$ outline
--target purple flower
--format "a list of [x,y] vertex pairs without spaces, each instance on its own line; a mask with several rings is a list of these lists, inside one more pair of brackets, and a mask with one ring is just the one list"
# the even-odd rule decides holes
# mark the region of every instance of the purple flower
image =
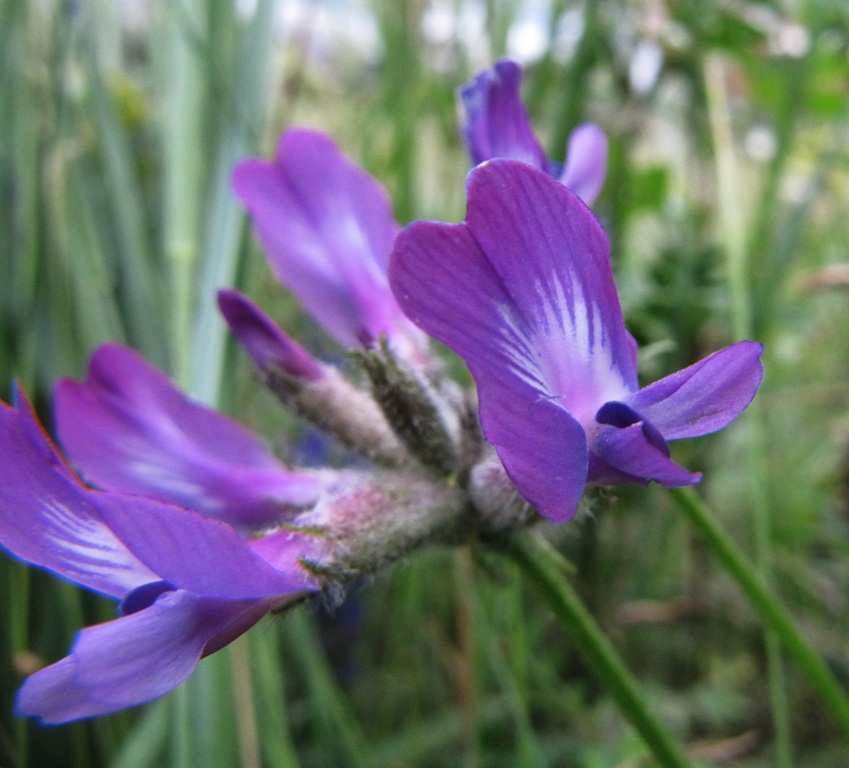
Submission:
[[295,294],[306,310],[341,344],[351,347],[371,345],[384,334],[398,353],[413,361],[421,358],[426,342],[421,333],[403,315],[388,287],[387,262],[398,227],[394,220],[387,194],[373,178],[346,158],[326,135],[312,131],[292,128],[281,136],[276,160],[248,159],[239,163],[233,174],[234,190],[247,209],[277,278]]
[[461,128],[472,162],[476,165],[490,159],[501,158],[520,160],[554,176],[589,205],[595,200],[604,182],[607,157],[607,141],[603,132],[597,125],[589,123],[580,125],[570,134],[565,165],[549,161],[535,136],[520,96],[521,68],[511,60],[501,60],[490,69],[479,74],[459,91],[461,110]]
[[227,524],[205,518],[196,512],[136,495],[92,490],[83,485],[64,462],[43,431],[24,396],[15,408],[0,403],[0,542],[12,555],[85,587],[121,601],[118,619],[80,631],[69,656],[27,678],[17,697],[18,712],[53,724],[105,714],[154,699],[177,686],[190,675],[200,659],[224,646],[267,614],[319,588],[315,579],[298,562],[315,548],[315,541],[283,530],[246,542]]
[[273,524],[286,515],[286,509],[314,503],[323,484],[315,475],[287,470],[256,438],[235,421],[189,400],[163,375],[132,350],[115,345],[103,345],[92,356],[86,381],[61,380],[56,392],[56,418],[59,440],[74,465],[88,481],[105,490],[138,494],[183,506],[243,529]]
[[761,345],[746,341],[730,346],[687,368],[642,389],[638,386],[636,345],[625,329],[610,264],[608,239],[588,208],[564,186],[522,162],[495,159],[472,170],[467,183],[468,205],[466,223],[454,225],[416,221],[399,235],[390,265],[390,281],[398,301],[414,322],[458,353],[468,365],[478,385],[481,427],[518,491],[546,517],[561,522],[573,516],[586,483],[657,482],[666,486],[688,485],[701,479],[671,461],[667,441],[706,434],[726,426],[750,403],[762,378]]

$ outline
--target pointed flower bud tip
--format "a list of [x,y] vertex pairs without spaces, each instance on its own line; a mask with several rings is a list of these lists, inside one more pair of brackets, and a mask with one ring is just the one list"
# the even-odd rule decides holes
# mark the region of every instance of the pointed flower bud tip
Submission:
[[232,332],[262,372],[276,370],[300,380],[316,381],[324,377],[324,372],[321,365],[300,345],[277,326],[268,315],[241,293],[230,289],[222,289],[217,294],[219,309]]

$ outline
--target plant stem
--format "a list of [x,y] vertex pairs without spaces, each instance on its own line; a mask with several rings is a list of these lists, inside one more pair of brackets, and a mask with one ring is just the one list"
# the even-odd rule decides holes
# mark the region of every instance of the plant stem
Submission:
[[622,713],[640,735],[659,763],[669,768],[685,768],[690,765],[677,743],[651,712],[634,679],[615,650],[565,577],[570,565],[544,538],[534,531],[527,531],[501,540],[498,545],[520,568],[552,610],[584,660],[603,682]]
[[773,632],[833,717],[845,736],[849,739],[849,698],[821,657],[806,642],[785,610],[773,596],[762,578],[746,560],[742,553],[719,526],[708,508],[691,488],[670,489],[671,494],[690,521],[704,537],[727,572],[731,575],[764,622]]

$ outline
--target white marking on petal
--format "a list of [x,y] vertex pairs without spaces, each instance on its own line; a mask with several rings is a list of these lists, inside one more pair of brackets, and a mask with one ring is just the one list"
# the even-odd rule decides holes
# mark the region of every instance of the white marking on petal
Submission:
[[583,290],[581,283],[574,274],[565,286],[556,273],[552,273],[547,283],[540,280],[534,285],[538,302],[530,307],[524,318],[519,318],[507,306],[499,309],[509,333],[499,336],[499,345],[512,374],[539,391],[542,397],[554,398],[585,427],[591,424],[599,407],[607,401],[625,398],[630,392],[614,360],[610,337],[604,325],[600,308]]
[[[42,504],[43,516],[50,524],[44,528],[43,534],[62,562],[79,572],[81,576],[89,576],[110,586],[128,591],[147,581],[154,581],[159,577],[144,566],[110,530],[87,510],[73,509],[55,499],[43,499]],[[92,578],[85,581],[93,585]]]

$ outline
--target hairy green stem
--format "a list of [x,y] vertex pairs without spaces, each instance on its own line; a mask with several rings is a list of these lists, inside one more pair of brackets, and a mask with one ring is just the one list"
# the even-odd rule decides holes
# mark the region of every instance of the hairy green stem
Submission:
[[499,540],[499,548],[514,561],[548,604],[584,660],[603,682],[622,713],[639,734],[660,764],[669,768],[685,768],[690,765],[677,743],[650,710],[634,679],[613,647],[565,577],[570,568],[566,560],[540,535],[532,530]]
[[821,657],[806,642],[785,610],[771,593],[763,578],[746,560],[743,554],[720,527],[706,505],[695,493],[692,488],[669,489],[679,507],[705,539],[728,573],[737,583],[753,607],[782,644],[785,650],[820,698],[845,736],[849,739],[849,698]]

